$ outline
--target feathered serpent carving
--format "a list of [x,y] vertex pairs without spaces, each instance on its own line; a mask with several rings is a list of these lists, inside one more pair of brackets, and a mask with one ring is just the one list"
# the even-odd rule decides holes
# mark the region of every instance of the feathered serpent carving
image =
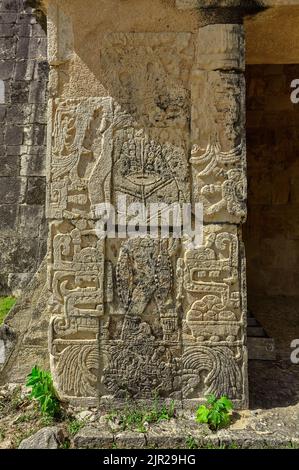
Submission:
[[91,397],[96,396],[97,391],[96,386],[98,378],[97,373],[99,361],[99,353],[97,344],[81,344],[68,345],[59,355],[59,359],[56,366],[56,374],[60,385],[60,389],[68,396],[78,396]]

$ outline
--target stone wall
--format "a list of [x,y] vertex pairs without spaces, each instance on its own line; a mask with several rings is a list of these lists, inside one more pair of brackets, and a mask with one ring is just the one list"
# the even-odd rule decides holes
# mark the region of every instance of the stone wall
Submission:
[[0,106],[0,119],[1,123],[0,134],[0,294],[12,292],[16,294],[26,285],[36,271],[46,251],[46,228],[44,212],[45,198],[45,147],[46,125],[46,95],[48,68],[46,57],[46,34],[35,18],[33,9],[26,6],[25,0],[0,0],[0,80],[4,91]]
[[292,104],[290,98],[291,90],[290,85],[292,80],[299,77],[299,65],[255,65],[247,67],[247,133],[249,193],[248,198],[248,220],[244,232],[246,243],[249,303],[256,295],[278,296],[298,296],[299,290],[299,163],[298,157],[299,151],[299,105]]

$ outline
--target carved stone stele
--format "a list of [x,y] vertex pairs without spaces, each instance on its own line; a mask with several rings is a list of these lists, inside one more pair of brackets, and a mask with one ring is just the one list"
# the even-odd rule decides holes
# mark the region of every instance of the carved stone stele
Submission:
[[[70,0],[58,3],[50,0],[49,21],[51,66],[48,149],[48,191],[47,208],[49,221],[48,283],[51,296],[49,311],[51,316],[49,345],[52,371],[59,394],[65,399],[84,405],[101,403],[107,400],[150,399],[156,396],[190,402],[202,400],[207,393],[227,394],[239,408],[247,405],[246,307],[245,262],[239,224],[246,218],[246,164],[244,122],[244,56],[243,27],[232,24],[216,24],[188,32],[188,23],[169,32],[148,25],[149,18],[144,18],[143,31],[133,24],[134,10],[128,5],[128,13],[113,30],[102,23],[98,14],[87,13],[77,1],[83,16],[82,21]],[[192,249],[172,233],[168,238],[147,236],[131,238],[117,227],[113,237],[102,237],[98,229],[99,220],[98,205],[104,202],[116,205],[120,196],[125,197],[128,204],[140,202],[149,208],[151,203],[202,203],[204,210],[203,245]],[[169,7],[173,15],[185,15],[174,6]]]

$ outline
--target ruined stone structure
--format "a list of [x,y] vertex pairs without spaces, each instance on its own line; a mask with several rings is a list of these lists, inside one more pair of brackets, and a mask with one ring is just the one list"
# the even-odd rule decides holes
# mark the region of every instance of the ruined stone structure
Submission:
[[[46,213],[49,223],[48,252],[46,262],[34,279],[27,294],[8,318],[7,362],[0,382],[12,376],[20,381],[35,362],[47,367],[49,357],[56,386],[62,398],[84,406],[126,399],[152,399],[156,395],[181,401],[187,405],[197,403],[209,393],[229,395],[237,408],[248,407],[246,318],[247,312],[246,264],[243,236],[249,249],[248,277],[252,295],[280,293],[296,294],[296,272],[278,247],[284,237],[293,256],[299,253],[296,232],[287,222],[282,233],[269,235],[271,220],[291,219],[289,204],[297,205],[295,147],[287,158],[279,149],[285,146],[287,134],[294,143],[296,128],[290,123],[298,118],[286,91],[279,90],[286,115],[281,146],[277,142],[276,157],[272,157],[271,134],[280,119],[279,107],[269,98],[261,104],[258,88],[267,82],[267,76],[290,75],[295,66],[281,66],[285,52],[285,30],[277,31],[278,17],[299,19],[299,9],[294,7],[292,16],[288,10],[277,8],[258,14],[263,8],[291,3],[283,0],[248,1],[160,0],[98,0],[96,8],[94,0],[49,0],[44,2],[48,25],[48,60],[50,67],[48,91],[47,191]],[[117,206],[118,196],[126,196],[127,202],[193,204],[202,203],[204,219],[203,245],[192,250],[183,240],[144,237],[102,238],[98,231],[98,205],[105,202]],[[245,58],[247,64],[268,63],[263,69],[249,64],[247,71],[247,137],[245,118]],[[265,23],[278,33],[276,46],[270,46],[264,28]],[[287,63],[298,62],[299,48],[293,47],[288,54]],[[243,228],[247,218],[247,179],[249,183],[249,222]],[[270,165],[271,169],[265,184],[261,169]],[[49,352],[46,348],[46,334],[49,334]],[[33,176],[44,182],[43,173]],[[262,17],[261,26],[252,19]],[[270,145],[261,142],[266,134]],[[290,184],[278,184],[284,177]],[[245,47],[245,31],[250,46]],[[18,333],[15,340],[10,328]],[[268,160],[258,158],[267,154]]]
[[33,8],[28,6],[29,2],[21,0],[1,0],[0,5],[0,87],[2,91],[0,98],[0,119],[1,123],[0,144],[0,295],[12,293],[18,295],[26,286],[38,268],[46,252],[47,226],[45,219],[45,196],[46,112],[46,95],[48,67],[46,57],[47,46],[46,33],[33,13]]
[[[242,10],[221,8],[212,12],[188,10],[186,1],[164,7],[170,33],[165,24],[157,27],[147,18],[132,20],[142,2],[118,12],[120,23],[111,29],[106,23],[113,15],[113,9],[107,8],[105,20],[80,1],[48,2],[50,84],[48,162],[48,197],[47,214],[50,221],[48,264],[48,279],[51,292],[50,353],[52,370],[58,390],[64,398],[82,403],[97,403],[99,399],[150,398],[156,395],[199,402],[207,393],[226,394],[241,408],[247,405],[246,295],[245,260],[240,228],[246,217],[246,183],[244,45]],[[115,240],[98,238],[96,230],[96,206],[104,201],[116,204],[117,194],[125,194],[131,202],[202,202],[204,210],[204,241],[201,248],[187,249],[182,241],[145,238]],[[91,30],[93,34],[92,44],[88,40]]]

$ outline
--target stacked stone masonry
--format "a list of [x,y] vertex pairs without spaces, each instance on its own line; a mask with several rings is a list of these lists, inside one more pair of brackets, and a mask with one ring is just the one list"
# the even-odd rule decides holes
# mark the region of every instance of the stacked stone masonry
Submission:
[[[50,222],[48,263],[50,330],[50,359],[56,386],[63,398],[83,405],[127,398],[150,399],[158,395],[197,404],[208,393],[225,394],[235,401],[237,407],[247,407],[246,294],[245,259],[240,227],[246,217],[246,176],[244,78],[244,32],[242,24],[209,24],[192,32],[183,32],[181,23],[171,32],[152,31],[144,18],[141,32],[132,32],[133,9],[127,8],[128,18],[121,17],[128,32],[113,32],[98,27],[103,17],[83,9],[83,3],[66,0],[63,4],[50,0],[48,8],[50,83],[48,142],[48,190],[47,213]],[[180,240],[159,238],[107,239],[99,237],[96,228],[98,204],[104,202],[116,204],[118,195],[125,195],[128,202],[202,203],[204,210],[204,243],[200,248],[190,249]],[[92,46],[97,54],[90,56],[90,30],[93,34]],[[185,14],[170,7],[172,16]],[[113,10],[108,8],[103,15],[113,15]]]
[[45,193],[46,181],[45,177],[47,80],[48,74],[46,33],[37,21],[32,8],[27,6],[24,0],[0,0],[0,81],[3,92],[0,104],[0,247],[0,294],[14,293],[18,295],[27,284],[38,268],[46,252],[47,225],[45,221]]

